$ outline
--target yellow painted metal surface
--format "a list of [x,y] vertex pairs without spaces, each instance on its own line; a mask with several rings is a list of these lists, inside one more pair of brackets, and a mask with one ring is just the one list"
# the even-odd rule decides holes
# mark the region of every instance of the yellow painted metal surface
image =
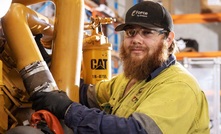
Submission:
[[56,10],[56,16],[54,28],[54,33],[55,37],[52,52],[52,61],[50,69],[59,88],[60,89],[66,91],[66,92],[71,99],[78,102],[79,100],[79,94],[80,72],[81,68],[82,50],[83,31],[84,23],[84,4],[83,0],[57,0],[56,2],[55,0]]
[[32,33],[30,29],[38,25],[37,23],[29,23],[29,20],[34,22],[36,20],[37,16],[28,8],[21,4],[13,3],[7,14],[2,18],[2,24],[4,31],[4,32],[8,45],[15,57],[15,61],[17,64],[18,71],[22,69],[26,66],[35,61],[43,61],[40,51],[39,51],[34,39]]
[[86,34],[85,34],[83,42],[83,78],[86,84],[96,84],[98,81],[106,79],[110,79],[112,74],[111,73],[111,56],[112,44],[108,42],[108,38],[103,34],[102,27],[103,24],[110,24],[116,21],[112,18],[111,18],[91,17],[91,23],[85,23],[85,30],[90,30],[90,32]]
[[[84,21],[83,23],[84,13],[84,5],[83,0],[56,0],[52,2],[54,2],[56,6],[56,16],[54,24],[52,51],[52,60],[50,68],[52,74],[59,88],[60,89],[65,91],[72,100],[79,101],[79,86],[80,74],[82,51],[83,29]],[[37,13],[34,12],[30,9],[25,6],[33,3],[47,1],[45,0],[38,0],[34,1],[22,0],[13,0],[12,7],[3,19],[3,25],[7,41],[12,52],[15,56],[15,60],[18,70],[22,69],[26,66],[36,61],[42,61],[43,59],[39,51],[35,42],[34,38],[32,38],[32,33],[38,33],[43,30],[50,33],[50,26],[46,20],[41,20]],[[48,32],[44,29],[49,27]],[[22,34],[22,37],[17,37]]]
[[3,67],[1,59],[0,62],[0,113],[1,117],[0,124],[0,133],[3,133],[5,129],[6,131],[8,127],[8,118],[7,114],[4,109],[5,106],[4,93],[2,90],[3,84]]
[[111,78],[111,53],[112,45],[109,43],[108,43],[100,45],[100,44],[87,44],[83,50],[83,61],[84,69],[83,71],[85,83],[92,84],[96,84],[98,81]]

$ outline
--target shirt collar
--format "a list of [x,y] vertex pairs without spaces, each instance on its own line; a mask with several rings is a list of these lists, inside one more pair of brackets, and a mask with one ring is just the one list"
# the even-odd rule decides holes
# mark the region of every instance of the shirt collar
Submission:
[[175,64],[176,60],[176,59],[175,55],[171,54],[167,60],[168,61],[166,61],[161,65],[163,66],[161,66],[152,72],[148,77],[146,81],[147,82],[153,79],[158,75],[159,75],[160,72],[166,68],[168,68],[170,66]]

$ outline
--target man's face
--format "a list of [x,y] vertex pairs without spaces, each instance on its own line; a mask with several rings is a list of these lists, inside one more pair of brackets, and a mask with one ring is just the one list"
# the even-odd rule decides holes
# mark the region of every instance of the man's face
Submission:
[[125,36],[124,41],[121,47],[120,55],[124,65],[124,70],[126,77],[133,78],[140,80],[146,79],[148,75],[157,68],[162,65],[162,64],[168,57],[168,43],[166,43],[165,39],[165,35],[153,30],[147,29],[142,29],[142,27],[135,26],[137,27],[132,27],[128,30],[129,29],[125,30]]
[[135,27],[131,27],[126,30],[125,31],[124,47],[125,47],[127,53],[130,53],[130,57],[138,60],[142,59],[146,55],[152,55],[159,47],[163,42],[164,34],[161,34],[157,31],[140,27],[138,26],[133,26]]

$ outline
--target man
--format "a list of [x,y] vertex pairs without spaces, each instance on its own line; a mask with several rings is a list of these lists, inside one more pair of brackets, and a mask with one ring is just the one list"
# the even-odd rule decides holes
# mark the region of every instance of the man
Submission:
[[194,133],[203,134],[209,134],[209,127],[208,104],[205,96],[194,77],[177,62],[174,53],[176,50],[176,45],[174,41],[173,23],[170,14],[164,7],[157,3],[149,1],[145,1],[137,4],[130,8],[126,15],[125,23],[116,27],[115,31],[124,31],[125,35],[124,41],[121,47],[120,54],[123,64],[123,68],[124,72],[113,78],[109,81],[103,81],[99,82],[94,86],[81,85],[81,101],[84,105],[71,101],[64,92],[60,91],[46,92],[39,92],[34,94],[31,98],[33,102],[33,109],[37,110],[44,109],[50,111],[60,119],[64,119],[65,124],[73,130],[74,134],[81,133],[85,134],[94,133],[116,134],[120,133],[135,134],[186,134]]

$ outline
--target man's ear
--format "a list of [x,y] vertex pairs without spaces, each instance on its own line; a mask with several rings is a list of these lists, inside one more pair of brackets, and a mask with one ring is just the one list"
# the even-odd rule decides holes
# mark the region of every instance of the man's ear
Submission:
[[171,44],[167,47],[169,48],[173,41],[175,37],[175,33],[171,31],[171,33],[170,31],[166,40],[168,43],[169,44]]

